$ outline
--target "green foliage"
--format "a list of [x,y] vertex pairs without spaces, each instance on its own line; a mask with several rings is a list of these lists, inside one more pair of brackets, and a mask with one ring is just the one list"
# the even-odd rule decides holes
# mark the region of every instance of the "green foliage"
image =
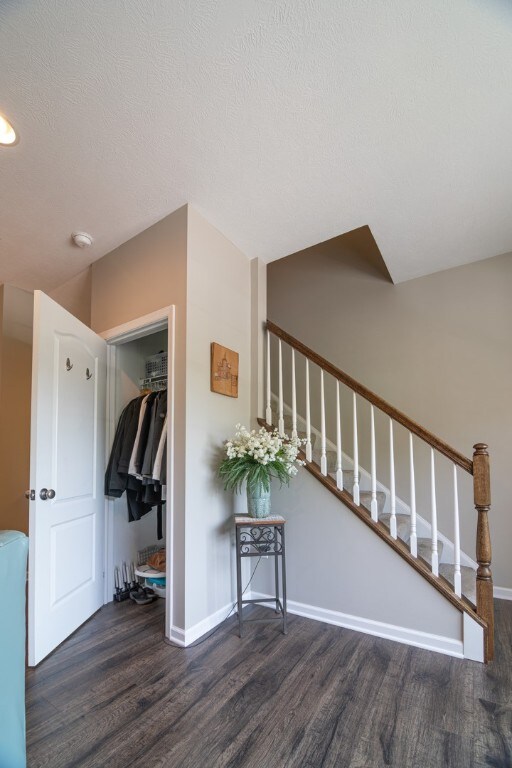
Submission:
[[249,456],[233,458],[225,458],[221,463],[219,469],[219,477],[224,481],[224,489],[236,492],[240,492],[245,481],[250,492],[254,491],[261,485],[266,492],[270,487],[271,478],[277,478],[281,484],[289,483],[290,475],[283,459],[277,456],[273,462],[265,465],[259,463]]

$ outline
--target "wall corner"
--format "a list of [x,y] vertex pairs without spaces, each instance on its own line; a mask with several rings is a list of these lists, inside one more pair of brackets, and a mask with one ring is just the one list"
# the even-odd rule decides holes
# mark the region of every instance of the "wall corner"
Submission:
[[251,403],[251,419],[253,426],[257,426],[257,418],[264,415],[264,382],[265,338],[264,327],[267,317],[267,265],[260,258],[255,258],[250,261],[251,273]]

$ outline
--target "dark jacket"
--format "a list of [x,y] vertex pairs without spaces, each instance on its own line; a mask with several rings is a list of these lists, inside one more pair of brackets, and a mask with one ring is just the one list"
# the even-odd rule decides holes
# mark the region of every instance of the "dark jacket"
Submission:
[[[108,464],[105,476],[105,495],[116,498],[120,498],[127,487],[127,483],[128,479],[127,470],[123,472],[120,468],[121,459],[126,453],[125,443],[129,439],[130,425],[133,421],[133,413],[138,409],[137,414],[140,410],[140,405],[139,398],[130,401],[123,411],[119,420],[114,439]],[[133,440],[131,444],[133,450]]]
[[[138,397],[131,401],[124,409],[118,423],[105,476],[105,495],[115,498],[119,498],[126,492],[128,515],[129,522],[138,520],[156,506],[158,507],[158,539],[162,538],[162,506],[161,487],[158,483],[147,486],[139,479],[128,474],[128,471],[138,429],[139,419],[143,397]],[[156,420],[158,409],[157,394],[149,396],[146,410],[141,427],[137,456],[141,463],[146,451],[151,439],[150,454],[153,448],[153,440],[150,436],[151,419]]]

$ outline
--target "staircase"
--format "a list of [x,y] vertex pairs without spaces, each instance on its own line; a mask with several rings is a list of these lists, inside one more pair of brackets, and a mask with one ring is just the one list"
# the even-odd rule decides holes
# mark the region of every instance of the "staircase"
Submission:
[[[483,629],[482,661],[489,662],[493,657],[493,611],[490,538],[488,522],[490,503],[489,457],[485,443],[476,444],[471,461],[277,326],[267,321],[266,418],[259,420],[260,424],[301,438],[304,442],[303,458],[308,471],[464,615]],[[460,515],[458,495],[458,474],[462,471],[473,476],[474,503],[477,513],[477,546],[474,560],[460,549]],[[439,453],[451,462],[453,477],[453,542],[438,530],[436,467],[439,463]],[[404,461],[404,456],[395,452],[395,437],[397,423],[408,432],[408,449],[409,499],[398,498],[395,489],[395,461]],[[376,409],[388,417],[389,488],[379,482],[376,464]],[[430,486],[430,520],[420,517],[416,509],[419,479]],[[415,460],[415,447],[419,439],[430,451],[429,478],[420,478],[417,474],[421,469]],[[341,403],[351,398],[351,452],[347,451],[342,432]],[[361,429],[361,407],[370,408],[369,447],[362,442],[367,432]],[[361,447],[370,448],[370,470],[360,467],[359,456]],[[325,396],[328,376],[335,381],[336,393],[334,402]],[[313,403],[317,408],[318,426],[314,425],[311,415]],[[297,405],[297,393],[299,389],[304,402],[300,414]],[[284,401],[284,390],[291,393],[291,405]],[[277,379],[277,395],[270,384]],[[328,439],[328,433],[337,437],[332,441]]]

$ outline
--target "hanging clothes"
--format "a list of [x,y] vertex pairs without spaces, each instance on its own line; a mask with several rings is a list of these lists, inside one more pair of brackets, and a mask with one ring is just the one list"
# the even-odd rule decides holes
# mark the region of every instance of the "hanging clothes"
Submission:
[[134,446],[134,451],[132,455],[134,474],[140,477],[142,476],[142,466],[148,439],[151,422],[153,404],[158,397],[158,392],[153,392],[146,396],[146,406],[144,412],[138,440]]
[[149,395],[145,395],[142,400],[138,420],[138,426],[129,462],[128,475],[138,476],[135,468],[135,461],[141,434],[141,428],[147,408],[147,402]]
[[167,389],[157,393],[157,397],[153,400],[151,421],[145,453],[141,471],[144,480],[152,482],[153,476],[153,469],[163,429],[164,421],[167,414]]
[[141,401],[139,397],[129,403],[125,408],[122,413],[118,423],[105,476],[105,495],[116,498],[120,498],[127,487],[128,479],[128,475],[127,471],[129,464],[129,457],[126,465],[126,449],[132,440],[131,436],[133,432],[133,424],[136,418],[138,424],[138,417]]
[[167,433],[167,414],[164,421],[159,443],[155,458],[153,469],[153,473],[152,478],[161,485],[162,465],[163,455],[166,443]]
[[[157,507],[158,539],[162,539],[162,508],[166,495],[161,479],[166,473],[162,472],[164,449],[166,445],[167,405],[167,394],[166,389],[135,398],[124,408],[118,423],[105,476],[105,495],[115,498],[119,498],[126,493],[129,522],[138,520],[152,509]],[[158,457],[157,473],[155,477],[155,463]]]

